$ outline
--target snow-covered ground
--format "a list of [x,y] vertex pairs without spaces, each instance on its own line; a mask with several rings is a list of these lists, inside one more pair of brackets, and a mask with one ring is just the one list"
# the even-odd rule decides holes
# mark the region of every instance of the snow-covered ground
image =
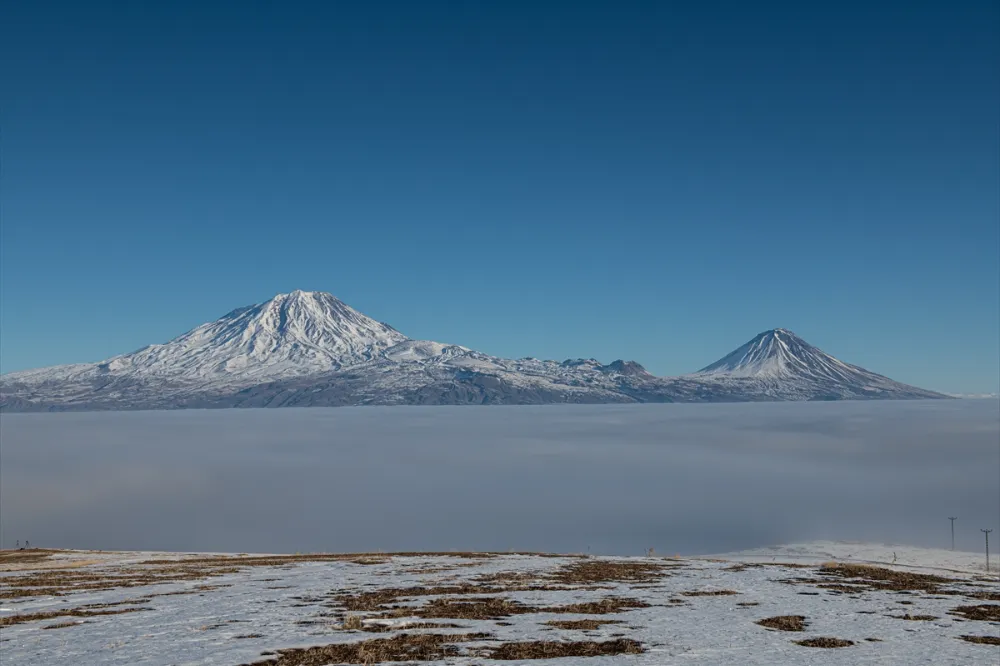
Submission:
[[[513,663],[484,658],[485,651],[512,642],[638,641],[644,653],[554,658],[540,663],[635,664],[988,664],[1000,659],[1000,646],[966,641],[961,636],[998,637],[1000,622],[963,617],[949,612],[965,605],[1000,609],[1000,580],[985,574],[982,558],[976,554],[887,545],[820,542],[763,549],[707,558],[611,558],[506,554],[374,555],[331,558],[274,556],[211,556],[187,554],[65,552],[33,562],[18,562],[16,552],[4,551],[0,563],[0,659],[6,664],[215,664],[231,666],[278,658],[282,649],[381,640],[403,634],[486,634],[456,641],[457,650],[436,663],[461,664]],[[853,563],[878,563],[895,571],[929,573],[949,579],[924,589],[886,589],[834,573]],[[470,619],[444,609],[447,603],[499,597],[514,602],[486,619]],[[648,575],[615,574],[567,580],[566,571],[579,571],[586,568],[664,566]],[[611,614],[586,613],[564,607],[611,597],[632,600]],[[358,609],[361,592],[462,585],[476,587],[398,592],[367,608]],[[792,615],[805,617],[805,631],[774,631],[756,623],[760,619]],[[842,648],[806,647],[794,641],[828,636],[854,642]],[[555,627],[546,622],[585,620],[617,621],[591,629]],[[369,631],[376,624],[390,625],[382,633],[345,629],[342,621],[355,615]],[[136,586],[109,588],[108,576],[129,576]],[[413,620],[458,625],[447,628],[404,628]],[[294,662],[286,653],[277,663],[327,664],[323,659]],[[174,577],[169,583],[148,582],[152,575]],[[842,563],[840,569],[819,570],[829,560]],[[88,615],[131,608],[145,609],[121,614]],[[40,612],[50,615],[22,622],[15,619]],[[58,615],[72,608],[84,615]],[[905,614],[934,619],[902,619]]]

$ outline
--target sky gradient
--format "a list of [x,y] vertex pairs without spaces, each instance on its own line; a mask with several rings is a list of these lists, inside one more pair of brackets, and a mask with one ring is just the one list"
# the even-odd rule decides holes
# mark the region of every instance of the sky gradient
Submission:
[[767,328],[786,327],[837,357],[905,382],[943,391],[979,392],[1000,390],[1000,6],[991,1],[897,3],[702,3],[680,8],[664,2],[170,2],[39,2],[0,8],[0,206],[0,370],[98,360],[168,339],[231,310],[294,289],[326,291],[412,337],[452,342],[505,357],[636,359],[657,375],[681,374],[705,366]]

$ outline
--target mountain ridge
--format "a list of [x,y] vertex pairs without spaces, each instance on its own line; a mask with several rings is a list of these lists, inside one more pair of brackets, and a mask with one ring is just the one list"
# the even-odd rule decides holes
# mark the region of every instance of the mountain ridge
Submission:
[[902,384],[868,370],[842,362],[781,327],[762,332],[736,350],[696,372],[676,377],[656,377],[635,361],[619,359],[606,365],[594,359],[555,361],[530,358],[502,359],[458,345],[411,339],[389,325],[368,317],[326,292],[293,291],[254,305],[241,307],[170,340],[91,364],[77,364],[10,373],[0,376],[0,408],[10,411],[272,406],[334,406],[358,404],[507,404],[878,399],[947,398],[943,394]]

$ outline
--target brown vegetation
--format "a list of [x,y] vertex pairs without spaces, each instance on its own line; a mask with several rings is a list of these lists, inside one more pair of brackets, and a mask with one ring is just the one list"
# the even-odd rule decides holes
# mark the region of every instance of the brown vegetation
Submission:
[[127,608],[112,610],[86,610],[74,608],[55,611],[48,611],[42,612],[7,615],[0,617],[0,627],[9,626],[29,622],[68,616],[81,617],[88,617],[119,614],[151,610],[151,608]]
[[677,568],[677,564],[668,565],[663,563],[593,560],[585,560],[563,566],[555,572],[548,574],[545,578],[564,585],[588,585],[597,583],[616,582],[644,582],[655,581],[663,577],[668,569]]
[[794,642],[797,644],[808,647],[823,648],[837,648],[846,647],[854,645],[853,641],[843,639],[828,637],[817,637]]
[[952,609],[949,613],[962,616],[970,620],[1000,622],[1000,605],[990,604],[973,606],[963,606]]
[[387,638],[373,639],[357,643],[342,643],[316,647],[279,650],[276,656],[256,663],[252,666],[323,666],[327,664],[371,664],[385,662],[418,661],[434,661],[462,655],[457,644],[493,638],[489,634],[478,633],[474,634],[403,634]]
[[399,625],[390,625],[379,623],[372,623],[364,624],[360,630],[371,633],[387,633],[393,631],[420,629],[457,628],[464,628],[460,625],[452,623],[420,622],[412,622]]
[[937,593],[941,585],[952,584],[962,582],[956,580],[934,575],[913,573],[868,565],[852,564],[823,565],[818,571],[823,576],[844,578],[861,587],[873,590],[918,591]]
[[46,625],[40,628],[46,630],[51,629],[71,627],[82,623],[82,621],[69,621],[67,622],[63,622]]
[[646,652],[641,643],[633,640],[620,638],[615,640],[600,642],[592,641],[564,642],[531,641],[507,643],[481,651],[481,657],[497,660],[524,660],[566,658],[578,658],[630,654],[639,654]]
[[584,620],[554,620],[543,623],[557,628],[568,630],[595,630],[604,625],[615,624],[621,624],[621,621],[615,620],[605,620],[588,619]]
[[992,645],[996,645],[1000,646],[1000,637],[992,636],[985,636],[963,635],[962,634],[961,639],[972,643]]
[[806,617],[797,615],[789,615],[787,616],[777,616],[763,619],[756,622],[758,625],[775,630],[797,632],[804,631],[807,625]]

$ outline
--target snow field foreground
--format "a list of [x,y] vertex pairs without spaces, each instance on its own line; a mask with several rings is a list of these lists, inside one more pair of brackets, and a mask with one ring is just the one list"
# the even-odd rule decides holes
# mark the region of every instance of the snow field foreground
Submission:
[[979,555],[903,547],[823,542],[704,558],[630,558],[468,553],[332,555],[227,555],[58,551],[3,551],[0,556],[0,651],[4,663],[60,665],[99,664],[273,664],[281,666],[400,661],[446,664],[825,664],[987,664],[1000,658],[1000,580],[986,574]]

